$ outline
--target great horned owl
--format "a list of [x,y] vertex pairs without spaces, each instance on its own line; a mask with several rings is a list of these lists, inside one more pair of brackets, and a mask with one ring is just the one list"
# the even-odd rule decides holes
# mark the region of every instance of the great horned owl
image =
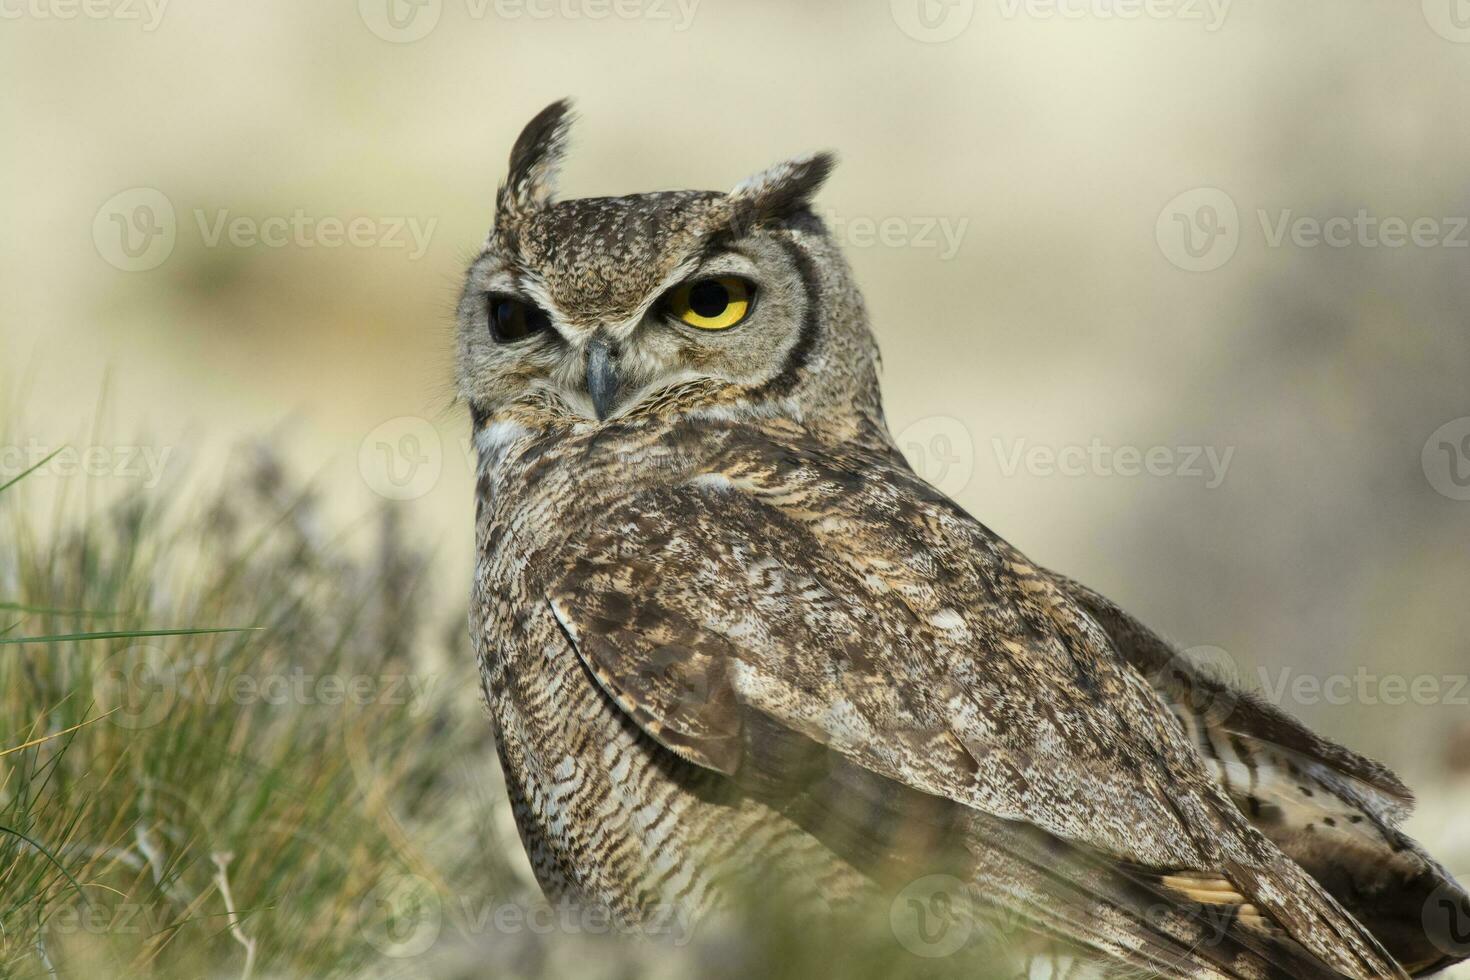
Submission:
[[994,913],[1113,972],[1192,976],[1395,977],[1437,969],[1457,958],[1425,916],[1470,916],[1466,894],[1397,826],[1412,797],[1388,770],[1315,735],[1265,703],[1223,688],[1101,595],[1031,562],[906,466],[883,420],[874,336],[848,266],[808,204],[833,163],[825,154],[784,162],[726,192],[678,192],[555,202],[552,185],[565,147],[569,106],[559,102],[538,115],[515,142],[489,242],[470,268],[459,308],[458,373],[478,452],[476,569],[470,623],[515,815],[534,870],[549,896],[602,908],[635,924],[670,911],[702,915],[752,882],[823,910],[941,869],[961,876],[974,915]]

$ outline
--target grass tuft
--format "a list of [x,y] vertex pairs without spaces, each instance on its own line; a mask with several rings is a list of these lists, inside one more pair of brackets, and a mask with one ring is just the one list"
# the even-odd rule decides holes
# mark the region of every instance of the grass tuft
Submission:
[[279,460],[262,449],[212,499],[178,506],[127,493],[92,518],[43,537],[26,521],[25,497],[49,488],[36,467],[0,487],[0,526],[15,545],[0,550],[0,642],[9,647],[0,662],[0,976],[345,976],[383,970],[394,910],[374,898],[384,883],[415,875],[461,895],[525,887],[508,840],[485,838],[467,817],[465,784],[483,783],[493,797],[497,774],[460,615],[431,614],[425,597],[427,557],[412,550],[393,513],[382,514],[356,537],[327,538],[311,493],[290,489]]

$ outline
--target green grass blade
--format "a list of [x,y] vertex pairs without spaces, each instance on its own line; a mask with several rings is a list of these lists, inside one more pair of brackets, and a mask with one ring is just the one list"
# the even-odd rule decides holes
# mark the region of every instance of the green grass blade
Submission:
[[61,872],[76,890],[83,902],[90,907],[91,903],[77,880],[47,848],[25,834],[0,824],[0,833],[9,834],[25,842],[42,854]]
[[4,491],[10,487],[16,484],[31,473],[39,469],[69,447],[63,446],[50,453],[46,457],[20,473],[16,476],[3,484],[0,484],[0,492]]
[[132,630],[106,631],[7,638],[0,638],[0,645],[15,645],[31,643],[51,643],[74,642],[109,639],[123,639],[232,633],[259,631],[262,627],[240,628],[167,629],[159,630]]

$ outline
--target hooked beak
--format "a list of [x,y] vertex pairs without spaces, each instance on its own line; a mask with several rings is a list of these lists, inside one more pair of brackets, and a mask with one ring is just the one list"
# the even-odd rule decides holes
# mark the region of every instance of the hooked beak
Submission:
[[586,381],[587,388],[599,421],[606,420],[615,406],[620,382],[616,361],[617,353],[611,342],[599,333],[587,343]]

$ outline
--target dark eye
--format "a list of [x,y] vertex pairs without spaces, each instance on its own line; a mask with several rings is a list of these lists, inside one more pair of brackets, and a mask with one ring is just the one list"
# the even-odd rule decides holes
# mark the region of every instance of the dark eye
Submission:
[[519,341],[546,330],[550,326],[547,314],[536,306],[508,296],[491,294],[488,299],[490,333],[497,343],[511,343]]
[[665,303],[668,314],[684,323],[704,330],[717,331],[735,326],[747,317],[753,304],[755,285],[738,277],[729,276],[694,281],[675,288]]

